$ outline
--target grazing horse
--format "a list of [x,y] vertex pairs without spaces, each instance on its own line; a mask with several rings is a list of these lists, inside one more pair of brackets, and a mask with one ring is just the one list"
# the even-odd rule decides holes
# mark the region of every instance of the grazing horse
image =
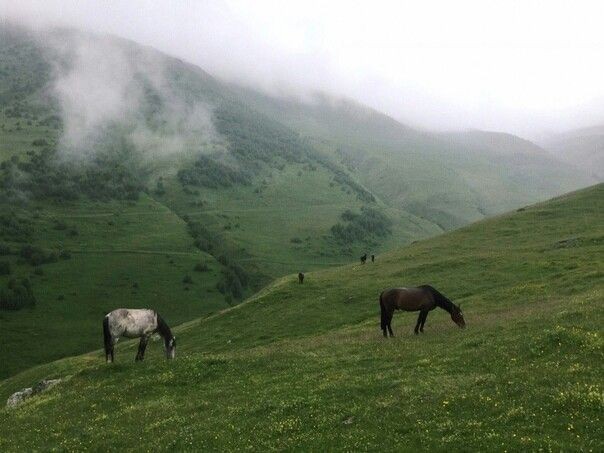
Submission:
[[367,253],[364,254],[364,255],[360,257],[361,264],[365,264],[365,263],[367,259]]
[[439,307],[449,312],[453,321],[461,328],[465,328],[465,321],[461,309],[441,293],[431,286],[427,285],[423,285],[416,288],[394,288],[383,291],[380,295],[381,321],[381,327],[384,337],[388,337],[387,330],[392,338],[394,335],[391,326],[392,317],[395,310],[412,311],[420,311],[418,319],[414,330],[415,334],[422,332],[425,324],[428,313],[435,308]]
[[114,362],[114,346],[120,337],[133,338],[140,338],[139,346],[135,361],[142,361],[149,338],[156,332],[164,338],[166,357],[169,359],[173,359],[175,355],[175,338],[172,334],[170,329],[166,323],[154,310],[148,309],[122,309],[113,310],[105,316],[103,322],[104,343],[107,363]]
[[303,284],[304,278],[305,277],[304,273],[300,272],[299,272],[298,276],[299,282],[299,284]]

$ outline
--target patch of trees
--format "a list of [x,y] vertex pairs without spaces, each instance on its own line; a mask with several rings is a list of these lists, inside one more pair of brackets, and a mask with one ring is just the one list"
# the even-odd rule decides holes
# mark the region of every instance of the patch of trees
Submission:
[[360,202],[372,203],[376,201],[372,193],[359,184],[338,165],[325,156],[321,155],[318,153],[314,153],[313,157],[324,167],[332,173],[334,182],[344,187],[350,188]]
[[203,262],[200,262],[195,265],[193,270],[196,272],[208,272],[209,270],[209,268],[207,264]]
[[59,201],[67,201],[74,200],[82,196],[97,200],[124,199],[136,199],[141,191],[145,190],[149,171],[143,164],[134,147],[126,140],[114,137],[105,140],[103,145],[92,156],[69,160],[60,157],[54,148],[48,147],[28,152],[30,160],[22,162],[15,157],[0,164],[0,191],[7,202],[29,197],[40,199],[53,199]]
[[331,227],[331,234],[338,243],[345,244],[357,241],[366,241],[372,237],[384,237],[392,233],[390,229],[392,223],[390,219],[380,212],[375,209],[365,206],[361,208],[360,213],[356,213],[350,210],[346,210],[341,216],[342,222],[339,222]]
[[[227,297],[241,299],[248,288],[259,289],[268,279],[260,272],[256,269],[250,266],[245,268],[238,262],[238,258],[245,256],[245,251],[230,243],[226,239],[219,234],[213,232],[199,222],[192,221],[186,218],[190,234],[194,239],[196,247],[205,252],[217,257],[218,262],[222,265],[221,278],[217,284],[217,289]],[[198,269],[196,265],[195,271],[203,272],[203,266]]]
[[249,185],[251,181],[251,176],[249,172],[244,169],[237,169],[210,157],[206,155],[199,155],[191,168],[186,168],[179,170],[177,175],[180,182],[184,185],[213,188],[224,187],[229,187],[235,184]]
[[27,244],[21,247],[19,252],[19,256],[32,266],[38,266],[44,264],[58,262],[58,257],[57,253],[53,252],[48,252],[39,247]]
[[217,131],[228,140],[231,152],[237,159],[251,165],[257,166],[261,162],[274,165],[280,160],[291,162],[304,162],[310,147],[298,137],[297,133],[283,125],[241,104],[231,103],[223,103],[215,112],[214,121]]
[[10,262],[6,261],[0,261],[0,275],[9,275],[11,272],[11,267]]
[[0,309],[7,310],[19,310],[28,307],[32,307],[36,305],[36,299],[33,292],[30,281],[27,279],[16,280],[18,279],[10,279],[8,282],[6,287],[0,289]]
[[[24,242],[30,239],[33,233],[33,226],[31,220],[11,211],[0,214],[0,237],[7,240],[18,242]],[[0,254],[10,254],[10,246],[1,243],[0,248]]]
[[217,283],[217,288],[222,294],[229,295],[236,299],[242,299],[244,294],[244,290],[248,287],[249,277],[245,270],[235,262],[224,256],[219,256],[218,261],[224,266],[222,270],[222,279]]

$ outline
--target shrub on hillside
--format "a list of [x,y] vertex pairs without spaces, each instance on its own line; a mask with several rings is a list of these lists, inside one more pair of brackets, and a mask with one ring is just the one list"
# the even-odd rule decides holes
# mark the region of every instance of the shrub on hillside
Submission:
[[196,272],[205,272],[209,271],[209,268],[207,264],[205,263],[200,262],[195,265],[194,270]]
[[35,139],[34,141],[33,139],[32,145],[38,147],[43,147],[48,146],[48,142],[44,139]]
[[29,244],[28,244],[21,247],[19,254],[22,258],[26,260],[30,265],[37,266],[43,264],[56,262],[58,258],[57,254],[53,252],[47,252],[40,248]]
[[200,155],[195,162],[192,167],[182,169],[178,171],[177,176],[182,185],[186,185],[212,188],[225,187],[229,187],[235,184],[248,185],[251,180],[250,174],[244,170],[235,168],[205,155]]
[[59,258],[63,260],[66,260],[71,259],[71,253],[68,251],[64,250],[59,253]]
[[56,220],[54,223],[53,228],[54,229],[59,231],[66,230],[68,227],[66,223],[60,220]]
[[12,212],[8,212],[6,213],[0,214],[0,237],[19,242],[28,240],[31,236],[33,232],[32,224],[30,220],[23,217]]
[[333,237],[339,242],[343,244],[359,241],[366,241],[370,240],[372,236],[383,237],[391,233],[390,229],[391,221],[382,213],[372,208],[362,207],[360,214],[347,210],[340,216],[343,221],[332,226],[331,231]]
[[0,309],[7,310],[18,310],[23,308],[35,306],[36,302],[36,299],[33,292],[30,281],[27,279],[23,279],[18,281],[15,279],[11,279],[5,288],[0,288]]
[[11,272],[11,266],[9,262],[7,261],[0,261],[0,275],[9,275]]

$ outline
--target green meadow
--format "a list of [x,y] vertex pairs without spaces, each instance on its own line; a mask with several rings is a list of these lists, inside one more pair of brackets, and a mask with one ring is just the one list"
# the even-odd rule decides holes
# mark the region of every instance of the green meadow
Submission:
[[[198,450],[205,449],[293,450],[566,451],[600,451],[604,448],[603,409],[604,342],[602,335],[604,288],[604,185],[599,185],[379,255],[374,264],[352,264],[309,273],[301,286],[293,275],[282,277],[241,304],[176,327],[177,358],[170,362],[163,360],[161,342],[150,343],[145,363],[134,363],[136,342],[119,343],[115,364],[106,366],[101,350],[35,367],[0,382],[1,398],[45,378],[63,377],[64,383],[12,410],[0,409],[0,450],[5,451],[28,450]],[[463,307],[468,328],[460,330],[441,309],[430,313],[423,335],[413,336],[415,313],[396,313],[393,324],[396,338],[384,339],[379,328],[378,294],[384,287],[416,285],[430,283]]]

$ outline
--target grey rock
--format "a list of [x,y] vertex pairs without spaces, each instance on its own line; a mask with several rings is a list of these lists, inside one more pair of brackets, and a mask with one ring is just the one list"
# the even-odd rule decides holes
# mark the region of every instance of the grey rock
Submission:
[[27,399],[38,394],[46,391],[53,387],[62,381],[62,379],[46,379],[39,382],[33,387],[25,388],[19,391],[12,394],[7,400],[6,407],[11,408],[16,407],[22,403]]

